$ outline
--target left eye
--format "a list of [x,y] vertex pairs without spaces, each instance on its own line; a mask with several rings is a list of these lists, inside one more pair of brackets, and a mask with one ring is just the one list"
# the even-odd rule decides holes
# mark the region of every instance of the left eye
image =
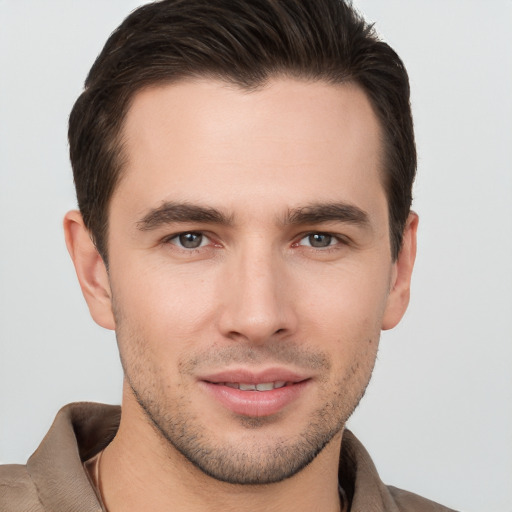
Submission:
[[299,245],[307,246],[315,248],[325,248],[335,245],[340,241],[334,236],[329,234],[323,233],[313,233],[304,237],[299,241]]
[[182,248],[189,249],[195,249],[207,245],[209,241],[207,237],[201,233],[195,232],[187,232],[176,235],[170,239],[169,238],[169,242]]

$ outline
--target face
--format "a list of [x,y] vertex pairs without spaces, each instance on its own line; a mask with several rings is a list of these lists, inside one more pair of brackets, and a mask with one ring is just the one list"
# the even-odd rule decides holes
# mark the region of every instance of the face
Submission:
[[375,361],[380,331],[397,323],[405,307],[396,297],[400,262],[391,261],[386,195],[382,186],[380,128],[367,98],[357,87],[276,79],[259,91],[247,92],[218,81],[193,81],[147,89],[136,96],[123,127],[127,169],[112,198],[109,215],[109,293],[113,315],[106,305],[101,315],[93,313],[102,325],[115,326],[128,389],[126,400],[136,401],[162,437],[204,472],[220,480],[246,484],[278,482],[307,466],[323,448],[339,440],[343,426],[364,393]]

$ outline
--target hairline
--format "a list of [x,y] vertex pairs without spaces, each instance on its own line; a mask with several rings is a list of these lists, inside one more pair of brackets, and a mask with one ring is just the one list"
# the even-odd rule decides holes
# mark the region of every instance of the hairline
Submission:
[[[356,79],[347,75],[343,80],[335,80],[325,73],[320,73],[316,76],[303,73],[293,70],[282,69],[268,72],[264,78],[250,83],[244,83],[233,76],[218,72],[200,71],[183,72],[177,76],[171,76],[150,81],[137,85],[127,93],[123,102],[123,94],[118,95],[121,108],[119,122],[113,127],[109,144],[115,156],[113,164],[114,172],[113,186],[104,209],[103,229],[101,233],[102,247],[97,247],[108,269],[108,247],[110,211],[112,200],[122,181],[128,164],[127,148],[127,141],[124,133],[128,116],[134,102],[141,93],[148,90],[186,83],[196,83],[204,81],[216,81],[239,90],[251,93],[263,90],[273,81],[281,79],[292,79],[306,83],[321,83],[334,86],[353,86],[359,89],[365,96],[376,118],[378,127],[380,144],[378,168],[379,178],[385,194],[388,218],[388,233],[391,255],[394,262],[397,258],[400,247],[394,248],[394,237],[392,220],[390,212],[390,199],[388,185],[388,181],[390,173],[388,169],[391,159],[389,137],[378,111],[370,95],[363,85]],[[91,229],[87,226],[93,241],[97,242]]]

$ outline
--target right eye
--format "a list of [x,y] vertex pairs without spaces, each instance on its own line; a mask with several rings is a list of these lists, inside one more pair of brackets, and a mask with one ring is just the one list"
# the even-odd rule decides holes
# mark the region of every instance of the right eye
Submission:
[[205,246],[210,242],[208,238],[203,234],[199,232],[185,232],[176,235],[168,239],[168,243],[175,245],[183,249],[196,249]]

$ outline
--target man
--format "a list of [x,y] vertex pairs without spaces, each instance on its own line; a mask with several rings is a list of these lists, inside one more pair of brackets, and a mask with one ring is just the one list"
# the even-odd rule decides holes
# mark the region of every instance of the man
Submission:
[[448,509],[415,495],[382,484],[366,451],[344,425],[363,395],[374,365],[381,330],[395,327],[406,310],[416,246],[417,216],[409,210],[416,163],[407,75],[400,60],[347,5],[336,0],[227,1],[173,0],[143,6],[128,17],[111,37],[87,77],[86,86],[71,113],[69,134],[71,158],[80,210],[67,213],[64,223],[67,245],[92,316],[101,327],[115,329],[125,376],[122,409],[94,404],[73,404],[60,411],[50,432],[26,465],[1,468],[2,510],[231,510],[328,511],[407,510],[430,511]]

